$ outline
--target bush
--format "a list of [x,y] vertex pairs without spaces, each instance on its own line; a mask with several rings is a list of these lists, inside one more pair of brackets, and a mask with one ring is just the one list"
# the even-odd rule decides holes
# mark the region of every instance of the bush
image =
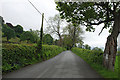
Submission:
[[[40,52],[39,54],[36,54],[36,47],[35,49],[36,45],[26,45],[10,44],[3,44],[2,53],[2,70],[3,74],[9,72],[10,72],[14,70],[16,70],[20,68],[28,65],[33,64],[37,62],[40,62],[42,60],[40,56]],[[48,59],[55,56],[65,50],[65,49],[62,48],[57,46],[51,45],[47,46],[49,45],[43,45],[43,56],[44,60]],[[38,60],[36,57],[36,55],[40,58]]]
[[120,56],[116,56],[115,69],[115,71],[114,72],[107,69],[102,65],[103,61],[103,51],[98,49],[91,50],[78,48],[72,48],[72,50],[75,54],[79,56],[84,60],[95,70],[103,77],[106,78],[115,78],[115,80],[116,80],[117,77],[118,79],[118,72],[120,75],[120,70],[119,65],[120,67],[119,63],[120,64],[118,61],[120,61]]
[[78,55],[82,58],[89,63],[93,63],[102,64],[103,60],[103,51],[93,50],[84,49],[80,48],[72,48],[72,51]]

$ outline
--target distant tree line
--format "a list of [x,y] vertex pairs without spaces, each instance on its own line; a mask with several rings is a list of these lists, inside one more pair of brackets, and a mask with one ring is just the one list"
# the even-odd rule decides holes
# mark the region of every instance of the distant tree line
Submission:
[[[47,30],[46,29],[47,33],[57,36],[55,37],[57,37],[59,38],[55,40],[53,44],[56,45],[60,45],[58,46],[65,47],[67,49],[71,49],[71,48],[76,46],[76,43],[78,43],[82,41],[81,33],[82,35],[83,33],[83,31],[80,25],[78,25],[75,23],[65,23],[65,20],[61,19],[59,14],[57,14],[53,17],[50,17],[48,23],[49,21],[48,25]],[[65,25],[66,24],[68,25]]]
[[[3,21],[2,24],[3,22],[2,29],[2,37],[6,37],[7,39],[7,41],[8,43],[11,38],[16,38],[16,37],[20,39],[20,43],[22,41],[26,41],[28,43],[37,43],[40,39],[40,31],[38,30],[34,30],[30,29],[29,31],[24,31],[23,27],[20,25],[13,26],[11,23],[5,23],[3,19]],[[52,45],[54,41],[53,42],[53,37],[49,34],[44,34],[43,37],[43,44],[45,44]],[[4,44],[4,41],[3,42]]]
[[[50,17],[49,20],[49,24],[46,31],[49,33],[45,33],[44,31],[43,36],[43,42],[41,43],[49,45],[55,45],[63,47],[69,50],[70,49],[73,47],[77,47],[85,49],[87,49],[91,50],[91,47],[87,44],[83,44],[85,43],[81,40],[84,39],[80,36],[84,33],[81,27],[79,27],[81,26],[74,23],[73,25],[73,23],[69,23],[65,26],[63,26],[63,21],[65,21],[61,19],[60,16],[61,15],[55,15],[54,17]],[[2,33],[2,37],[6,37],[7,39],[7,41],[8,43],[11,38],[15,38],[16,37],[20,39],[20,40],[19,44],[22,41],[26,41],[26,43],[38,43],[40,39],[40,31],[38,30],[34,30],[30,29],[29,31],[24,31],[23,27],[20,25],[13,26],[11,23],[5,23],[3,19]],[[55,39],[50,35],[55,34],[58,39]]]

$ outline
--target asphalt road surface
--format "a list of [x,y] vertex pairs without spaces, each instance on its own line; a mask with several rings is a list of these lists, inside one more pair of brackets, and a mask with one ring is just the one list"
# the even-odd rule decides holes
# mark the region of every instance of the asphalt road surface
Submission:
[[2,78],[101,78],[101,76],[94,71],[85,61],[75,54],[70,51],[65,51],[61,53],[53,58],[50,59],[46,61],[43,61],[43,62],[31,65],[25,67],[15,71],[7,74],[2,76],[4,77]]

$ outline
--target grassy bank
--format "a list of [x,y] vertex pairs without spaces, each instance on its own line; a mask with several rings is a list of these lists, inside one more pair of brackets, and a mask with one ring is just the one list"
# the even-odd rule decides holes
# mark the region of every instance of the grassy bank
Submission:
[[51,58],[57,55],[66,49],[64,49],[64,48],[53,45],[43,45],[42,52],[43,50],[43,56],[41,59],[41,53],[37,54],[36,53],[36,45],[34,44],[35,45],[31,44],[26,45],[16,44],[3,44],[2,47],[2,70],[3,74],[19,69],[22,67],[32,64],[39,62],[43,60],[46,60]]
[[102,56],[103,58],[103,52],[102,51],[92,50],[83,49],[77,48],[72,48],[72,52],[73,52],[77,55],[81,57],[83,60],[84,58],[84,62],[85,61],[95,70],[102,76],[105,78],[118,78],[118,71],[120,66],[118,64],[118,60],[120,57],[120,56],[118,56],[116,57],[115,70],[114,72],[106,69],[106,68],[102,66],[102,61],[103,63],[102,59],[103,60]]

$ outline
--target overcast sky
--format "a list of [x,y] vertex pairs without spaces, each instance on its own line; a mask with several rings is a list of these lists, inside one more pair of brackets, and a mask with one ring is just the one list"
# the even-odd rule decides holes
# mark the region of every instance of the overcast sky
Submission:
[[[5,22],[9,22],[13,24],[14,25],[15,25],[19,24],[23,26],[24,30],[28,30],[31,29],[35,30],[39,30],[41,25],[41,16],[32,6],[28,1],[29,0],[2,0],[2,2],[0,4],[0,16],[1,14],[5,21]],[[84,40],[83,38],[84,43],[89,45],[93,47],[104,47],[105,45],[106,39],[108,35],[109,35],[108,30],[103,30],[102,34],[99,37],[98,35],[103,25],[99,25],[99,27],[98,25],[95,32],[85,32],[84,36],[83,34]],[[55,9],[56,7],[56,3],[55,5],[54,0],[30,0],[38,9],[41,13],[44,13],[46,19],[48,20],[49,17],[53,17],[54,15],[60,13]],[[44,30],[47,25],[47,24],[44,20]],[[84,28],[83,28],[84,30],[86,29]]]

